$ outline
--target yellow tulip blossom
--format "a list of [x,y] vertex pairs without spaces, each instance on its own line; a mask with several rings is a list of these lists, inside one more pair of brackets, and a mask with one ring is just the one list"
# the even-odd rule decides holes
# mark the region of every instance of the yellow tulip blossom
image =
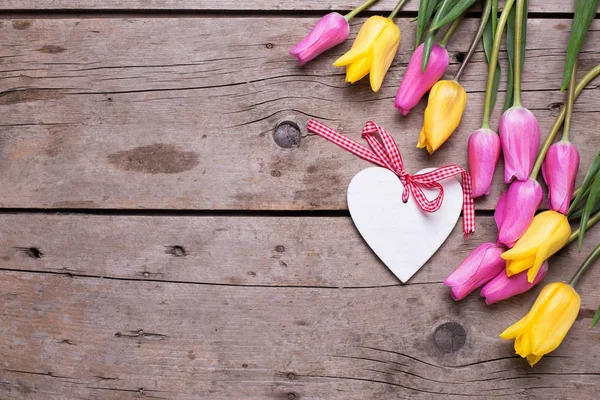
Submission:
[[428,104],[425,111],[423,128],[422,128],[417,146],[419,148],[426,148],[430,154],[434,152],[446,141],[459,125],[466,105],[467,98],[467,94],[464,88],[455,80],[440,80],[431,89],[428,100]]
[[580,297],[573,287],[560,281],[546,285],[540,293],[529,313],[519,321],[505,330],[499,337],[507,340],[515,339],[514,346],[516,353],[527,360],[531,366],[535,365],[543,356],[555,350],[561,343],[576,319],[580,308]]
[[352,83],[358,81],[370,73],[370,84],[373,91],[376,92],[380,89],[384,78],[396,54],[400,41],[401,34],[399,29],[392,20],[379,16],[372,16],[362,26],[350,50],[335,61],[334,66],[339,67],[346,66],[346,81]]
[[547,259],[559,250],[567,243],[571,233],[571,228],[566,216],[556,211],[545,211],[535,216],[532,222],[523,235],[516,243],[513,248],[503,253],[501,257],[507,261],[506,269],[508,277],[514,275],[526,270],[528,270],[528,282],[533,282],[543,263]]

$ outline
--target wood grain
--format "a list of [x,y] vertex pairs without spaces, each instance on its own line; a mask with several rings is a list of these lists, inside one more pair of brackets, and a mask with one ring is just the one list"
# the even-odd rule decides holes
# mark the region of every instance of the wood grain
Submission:
[[[55,399],[205,398],[210,399],[372,399],[491,398],[509,396],[519,399],[549,398],[559,390],[563,399],[594,399],[598,370],[593,350],[599,333],[587,329],[600,297],[596,289],[600,269],[594,269],[581,281],[582,306],[581,315],[561,347],[533,369],[513,353],[512,345],[498,338],[498,333],[526,312],[538,290],[489,308],[475,294],[456,304],[440,282],[474,246],[493,237],[491,217],[479,218],[480,233],[466,243],[456,231],[441,251],[406,285],[399,285],[363,243],[347,218],[142,217],[26,214],[0,216],[0,398]],[[554,258],[547,281],[567,279],[583,257],[572,248]],[[591,230],[585,251],[600,239],[598,230]]]
[[[0,10],[168,10],[233,11],[237,10],[256,11],[295,11],[300,10],[320,12],[329,11],[349,11],[364,1],[361,0],[350,1],[336,0],[326,2],[315,0],[253,0],[245,1],[223,0],[86,0],[3,0],[0,4]],[[574,0],[558,1],[530,0],[530,12],[563,13],[572,13],[574,9]],[[397,0],[382,0],[371,7],[371,11],[384,11],[388,12],[394,8]],[[419,1],[411,0],[403,6],[403,11],[417,11]]]
[[[343,81],[343,71],[333,68],[330,61],[349,48],[350,41],[301,69],[288,54],[289,49],[307,30],[315,18],[220,18],[217,25],[212,18],[2,20],[0,30],[10,45],[1,48],[0,104],[3,118],[0,128],[0,207],[55,208],[238,209],[267,210],[346,209],[346,187],[354,174],[369,164],[316,137],[306,135],[304,124],[314,116],[357,139],[364,121],[374,119],[397,137],[408,170],[414,172],[423,168],[456,163],[466,166],[466,143],[468,132],[479,128],[487,66],[482,53],[477,53],[462,82],[470,96],[461,127],[433,157],[414,147],[422,121],[424,101],[403,119],[391,105],[409,56],[414,28],[407,19],[399,20],[405,39],[380,93],[372,93],[364,81],[350,88]],[[565,95],[557,90],[561,80],[569,20],[534,19],[530,20],[527,59],[523,81],[524,104],[536,112],[544,133],[548,130]],[[596,127],[600,121],[600,98],[592,88],[582,94],[576,106],[573,139],[582,151],[582,175],[600,145]],[[303,136],[293,148],[281,148],[272,138],[277,123],[288,120],[299,125]],[[583,50],[580,71],[588,70],[600,60],[597,45],[600,33],[595,21]],[[469,18],[448,49],[454,59],[446,77],[451,77],[458,65],[453,56],[466,49],[476,21]],[[492,209],[502,188],[500,166],[491,197],[478,203],[478,209]],[[362,21],[356,20],[351,28],[354,35]]]

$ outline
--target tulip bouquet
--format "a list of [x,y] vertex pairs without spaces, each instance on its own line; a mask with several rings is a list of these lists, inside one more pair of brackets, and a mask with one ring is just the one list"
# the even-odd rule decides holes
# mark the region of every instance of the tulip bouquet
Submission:
[[[500,154],[504,159],[504,180],[508,187],[498,200],[494,215],[498,230],[497,242],[480,244],[444,281],[454,300],[460,300],[480,287],[486,304],[492,304],[528,291],[541,282],[549,272],[549,257],[578,239],[580,248],[586,231],[600,220],[600,151],[590,167],[581,186],[575,191],[575,182],[579,164],[579,151],[569,140],[574,103],[580,93],[600,72],[600,64],[593,68],[577,83],[577,58],[587,30],[596,13],[599,0],[577,0],[561,91],[569,87],[567,100],[540,148],[540,126],[533,112],[523,106],[521,96],[521,74],[524,69],[528,0],[506,0],[500,14],[497,0],[485,0],[480,23],[464,60],[452,81],[441,79],[449,66],[449,56],[445,47],[459,26],[466,12],[477,0],[420,0],[415,47],[393,105],[405,117],[429,91],[428,102],[417,146],[432,153],[438,150],[459,125],[466,105],[467,95],[459,80],[481,39],[489,66],[481,128],[471,133],[468,142],[468,159],[473,188],[473,197],[488,196]],[[600,255],[600,243],[590,254],[568,283],[554,282],[545,286],[528,314],[501,334],[502,339],[515,340],[514,349],[533,366],[544,356],[558,347],[575,321],[581,301],[574,285]],[[335,61],[336,67],[346,67],[346,81],[353,83],[369,75],[371,89],[377,93],[400,45],[400,30],[393,21],[407,0],[400,0],[388,17],[372,16],[362,25],[350,50]],[[344,41],[350,33],[348,21],[377,0],[369,0],[346,15],[331,13],[323,17],[306,37],[290,51],[303,64]],[[508,66],[504,111],[498,123],[497,133],[489,127],[497,96],[500,76],[498,58],[505,29]],[[547,211],[537,213],[545,195],[537,177],[541,173],[548,187]],[[592,327],[600,320],[600,307],[592,321]],[[446,31],[438,42],[438,31],[446,26]],[[562,127],[561,141],[553,142]],[[578,220],[580,226],[572,231],[571,224]]]
[[[600,73],[600,64],[588,72],[579,83],[576,82],[577,60],[566,65],[570,75],[568,98],[539,152],[539,126],[532,112],[521,106],[520,77],[523,66],[524,37],[527,3],[523,0],[516,0],[516,8],[511,16],[513,1],[507,0],[495,30],[492,54],[489,65],[482,129],[473,133],[469,141],[469,162],[472,175],[475,196],[488,194],[493,174],[501,148],[504,153],[505,171],[504,177],[510,188],[500,197],[495,213],[495,219],[499,229],[497,244],[487,243],[478,246],[444,282],[455,300],[460,300],[482,285],[481,295],[491,304],[528,291],[543,280],[548,270],[548,258],[579,237],[580,245],[585,231],[600,219],[600,153],[590,168],[581,187],[574,192],[575,180],[579,164],[579,152],[569,141],[574,101],[586,85]],[[515,350],[533,366],[545,355],[558,347],[576,319],[579,309],[580,299],[574,287],[579,278],[600,254],[600,244],[589,256],[568,284],[557,282],[545,285],[529,314],[501,334],[503,339],[515,339]],[[510,71],[505,110],[499,122],[500,141],[489,139],[497,136],[489,128],[489,119],[495,96],[494,84],[497,59],[503,29],[507,22],[514,42],[507,39]],[[540,169],[548,188],[548,211],[535,215],[543,199],[543,191],[537,180]],[[564,121],[563,138],[557,144],[553,142]],[[572,232],[570,222],[580,218],[580,228]],[[592,326],[600,320],[600,308],[593,321]],[[578,35],[574,28],[572,38]]]

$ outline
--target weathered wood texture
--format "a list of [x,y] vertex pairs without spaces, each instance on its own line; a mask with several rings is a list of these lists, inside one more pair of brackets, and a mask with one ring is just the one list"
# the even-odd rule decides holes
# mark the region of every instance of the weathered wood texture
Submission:
[[[580,284],[583,301],[580,317],[562,346],[533,369],[513,353],[510,343],[498,339],[498,333],[526,312],[538,290],[489,308],[475,295],[455,304],[440,281],[477,243],[493,239],[492,218],[479,218],[479,235],[466,243],[457,230],[439,252],[408,285],[400,285],[363,244],[348,218],[186,217],[55,216],[57,215],[0,215],[0,399],[113,399],[146,398],[191,399],[368,399],[493,398],[507,396],[519,399],[553,398],[559,390],[561,399],[595,399],[599,371],[593,349],[598,341],[598,332],[587,330],[599,297],[596,283],[600,277],[600,269],[592,270]],[[584,257],[572,248],[554,258],[548,280],[566,280]],[[585,250],[600,239],[598,231],[591,231]]]
[[[326,10],[337,11],[347,11],[364,2],[364,0],[349,1],[339,0],[325,2],[317,0],[252,0],[246,1],[224,0],[3,0],[0,4],[0,10],[65,10],[82,9],[105,10],[209,10],[232,11],[240,10],[257,11],[289,11],[304,10],[321,12]],[[555,12],[572,13],[574,8],[574,0],[558,1],[530,0],[530,12]],[[371,11],[388,11],[393,9],[397,2],[396,0],[381,0],[371,7]],[[403,6],[403,11],[417,11],[419,2],[415,0],[411,0]]]
[[[280,148],[273,140],[274,127],[286,119],[303,127],[312,115],[358,139],[364,122],[372,117],[396,136],[409,171],[452,163],[466,165],[467,133],[479,128],[487,67],[482,53],[477,53],[462,82],[469,92],[469,101],[460,129],[432,158],[415,146],[422,122],[425,100],[404,119],[393,107],[393,99],[410,55],[414,26],[406,19],[398,21],[405,35],[401,48],[379,94],[372,93],[364,81],[350,88],[344,81],[343,71],[330,66],[333,59],[349,48],[351,40],[301,69],[288,53],[291,45],[306,33],[315,18],[220,18],[207,18],[2,20],[0,29],[6,45],[1,48],[0,108],[3,116],[0,127],[0,205],[4,207],[219,209],[345,209],[345,192],[352,175],[369,164],[316,136],[303,137],[295,148]],[[533,19],[529,21],[527,61],[523,80],[524,104],[535,111],[546,133],[565,95],[559,91],[570,20]],[[582,166],[587,167],[600,143],[596,128],[600,120],[600,98],[593,89],[585,91],[575,107],[575,118],[573,140],[582,147]],[[582,54],[581,71],[585,71],[599,61],[599,23],[595,20]],[[448,49],[453,56],[467,48],[477,20],[467,20]],[[478,203],[479,209],[492,209],[502,188],[500,165],[491,197]],[[451,77],[458,64],[454,60],[446,76]],[[353,22],[353,36],[363,20]]]

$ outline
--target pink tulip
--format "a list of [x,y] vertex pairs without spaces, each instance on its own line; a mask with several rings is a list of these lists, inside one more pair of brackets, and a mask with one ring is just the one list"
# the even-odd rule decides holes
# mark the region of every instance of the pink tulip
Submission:
[[499,131],[505,163],[505,182],[509,183],[515,178],[518,180],[524,181],[528,179],[535,161],[540,142],[540,130],[539,125],[535,116],[531,111],[521,106],[513,106],[504,112],[500,119],[499,126]]
[[548,263],[544,262],[541,267],[541,268],[533,282],[529,283],[526,270],[515,275],[508,277],[505,270],[501,272],[484,286],[480,292],[481,296],[486,298],[485,302],[489,305],[523,293],[531,289],[544,279],[548,270]]
[[535,180],[530,178],[525,181],[515,181],[511,183],[507,191],[503,193],[498,202],[494,217],[499,230],[498,241],[511,248],[515,243],[525,232],[531,223],[543,199],[543,191],[541,185]]
[[479,287],[492,279],[505,269],[506,263],[500,256],[506,250],[502,247],[499,247],[492,243],[483,243],[473,250],[454,272],[451,273],[444,281],[444,285],[451,288],[451,295],[454,300],[460,300]]
[[500,139],[497,134],[489,129],[483,129],[483,128],[472,133],[468,141],[468,161],[472,180],[473,192],[473,197],[479,197],[485,195],[489,195],[492,181],[496,165],[500,155],[501,147]]
[[444,74],[449,64],[449,57],[448,53],[444,47],[437,44],[433,45],[429,61],[424,73],[421,72],[423,52],[423,44],[421,44],[414,52],[410,59],[409,63],[395,99],[395,106],[405,117],[410,111]]
[[321,18],[306,37],[291,49],[290,54],[298,59],[302,65],[318,56],[320,54],[331,48],[336,46],[344,41],[348,37],[350,30],[349,24],[345,17],[338,13],[332,12]]
[[561,141],[554,144],[549,148],[542,167],[543,176],[548,186],[548,208],[566,215],[569,208],[574,189],[576,177],[579,165],[579,154],[577,148],[570,143]]

